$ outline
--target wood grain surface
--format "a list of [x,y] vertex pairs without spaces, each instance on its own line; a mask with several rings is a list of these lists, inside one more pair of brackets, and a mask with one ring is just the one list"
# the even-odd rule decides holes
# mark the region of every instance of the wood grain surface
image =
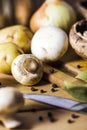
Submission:
[[[84,82],[75,78],[75,75],[82,71],[87,70],[87,61],[85,61],[81,59],[77,56],[70,48],[64,57],[62,57],[61,61],[58,61],[57,63],[50,65],[45,64],[44,67],[44,76],[40,83],[32,87],[36,88],[36,91],[32,91],[31,88],[31,86],[24,86],[20,84],[10,75],[0,74],[0,83],[1,83],[0,87],[6,87],[8,86],[17,88],[20,92],[25,93],[34,93],[41,94],[41,90],[44,90],[44,94],[58,96],[67,98],[71,99],[76,100],[63,89],[64,85],[64,81],[68,81],[76,83],[81,83],[83,84]],[[87,121],[87,116],[83,114],[72,112],[65,110],[57,108],[47,105],[35,101],[29,100],[25,100],[25,104],[21,110],[15,114],[18,116],[22,123],[22,126],[14,130],[24,129],[22,130],[42,130],[46,129],[51,130],[59,130],[57,129],[66,130],[70,130],[68,129],[74,130],[72,129],[78,130],[76,129],[83,130],[87,130],[87,126],[86,119]],[[50,112],[53,114],[53,118],[55,118],[55,122],[54,120],[53,123],[48,115],[49,111]],[[58,88],[55,89],[57,90],[53,92],[52,90],[52,86],[54,83],[57,84]],[[0,123],[0,130],[8,130],[2,125],[4,124]],[[76,114],[80,116],[77,118],[72,118],[72,114]],[[53,69],[54,69],[54,73],[48,73]],[[76,67],[79,65],[83,66],[80,68]],[[36,112],[32,112],[32,110],[36,110]]]
[[[68,111],[56,108],[54,109],[50,109],[51,108],[47,109],[43,109],[35,112],[21,112],[16,114],[19,118],[20,121],[21,119],[22,124],[19,128],[13,129],[16,130],[45,130],[43,129],[52,130],[59,130],[57,129],[64,130],[78,130],[76,129],[83,130],[87,130],[87,125],[86,120],[87,122],[87,115],[80,114],[73,112]],[[7,130],[9,129],[5,128],[0,122],[0,130]],[[49,116],[50,114],[51,112],[51,117]]]
[[[25,93],[32,93],[41,94],[41,90],[45,90],[43,94],[58,96],[71,99],[76,100],[63,89],[64,85],[64,81],[69,81],[75,83],[81,83],[83,84],[84,82],[75,78],[75,77],[78,73],[82,71],[87,70],[87,61],[82,60],[79,56],[77,56],[73,50],[69,47],[68,52],[62,57],[61,61],[47,65],[46,63],[44,66],[44,76],[40,83],[37,85],[33,86],[38,91],[32,91],[31,88],[32,86],[24,86],[20,84],[10,75],[0,74],[0,83],[1,83],[0,87],[6,87],[8,86],[17,88],[20,92]],[[16,130],[46,130],[44,129],[51,130],[87,130],[87,115],[74,112],[65,110],[40,103],[35,101],[29,100],[25,100],[25,104],[16,114],[19,118],[20,121],[21,119],[22,124],[19,128],[13,129]],[[54,93],[52,90],[52,86],[54,83],[58,85],[58,87]],[[8,130],[8,129],[4,127],[4,126],[1,121],[0,124],[0,130]],[[74,1],[66,0],[67,1],[75,7],[75,0]],[[54,72],[55,73],[50,73],[50,72],[53,68]],[[78,67],[78,65],[81,65],[81,68]]]

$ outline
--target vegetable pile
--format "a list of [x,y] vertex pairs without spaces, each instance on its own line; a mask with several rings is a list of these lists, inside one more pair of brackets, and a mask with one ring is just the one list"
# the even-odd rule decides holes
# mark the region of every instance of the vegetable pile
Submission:
[[[77,22],[76,17],[76,13],[72,6],[71,6],[67,3],[61,0],[47,0],[34,12],[29,20],[29,26],[24,25],[25,21],[20,22],[24,24],[17,25],[13,25],[8,27],[3,27],[0,31],[0,73],[9,74],[11,74],[17,82],[24,85],[31,86],[38,84],[41,80],[44,74],[44,70],[43,69],[44,63],[48,64],[49,63],[55,62],[59,60],[66,54],[68,49],[70,45],[71,46],[77,55],[78,55],[85,60],[87,60],[87,20],[84,19]],[[74,84],[70,83],[65,83],[65,90],[71,95],[78,100],[83,102],[87,102],[87,84],[81,85]],[[86,82],[87,82],[87,69],[86,71],[81,73],[75,77]],[[16,93],[12,88],[11,92],[13,95]],[[7,127],[11,128],[7,123],[6,126]],[[15,127],[17,126],[13,126],[11,127]],[[3,91],[5,90],[0,90]],[[22,102],[23,104],[23,99]]]

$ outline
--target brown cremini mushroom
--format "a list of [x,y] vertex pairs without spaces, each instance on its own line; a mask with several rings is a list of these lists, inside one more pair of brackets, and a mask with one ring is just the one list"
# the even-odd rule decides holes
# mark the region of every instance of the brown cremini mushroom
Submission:
[[77,54],[84,59],[87,59],[87,20],[83,19],[84,20],[81,20],[75,23],[72,27],[70,31],[69,36],[70,43],[72,47]]

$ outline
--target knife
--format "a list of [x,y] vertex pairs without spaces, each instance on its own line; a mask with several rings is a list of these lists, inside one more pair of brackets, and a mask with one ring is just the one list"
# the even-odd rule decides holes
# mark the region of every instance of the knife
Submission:
[[80,102],[69,99],[56,96],[53,96],[41,94],[23,94],[23,96],[25,99],[29,99],[43,103],[57,107],[58,107],[69,110],[78,112],[83,113],[87,113],[87,103],[80,103]]

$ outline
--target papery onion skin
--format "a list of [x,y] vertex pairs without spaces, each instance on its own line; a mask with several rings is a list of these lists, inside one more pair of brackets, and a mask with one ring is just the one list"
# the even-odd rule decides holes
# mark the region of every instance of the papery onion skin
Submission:
[[29,25],[32,31],[35,32],[40,28],[44,26],[51,25],[55,25],[53,26],[59,27],[66,31],[67,32],[69,32],[70,28],[72,25],[73,24],[75,23],[76,19],[76,14],[72,7],[67,3],[62,1],[54,0],[50,0],[52,1],[46,0],[48,1],[45,1],[41,7],[34,13],[29,22]]

